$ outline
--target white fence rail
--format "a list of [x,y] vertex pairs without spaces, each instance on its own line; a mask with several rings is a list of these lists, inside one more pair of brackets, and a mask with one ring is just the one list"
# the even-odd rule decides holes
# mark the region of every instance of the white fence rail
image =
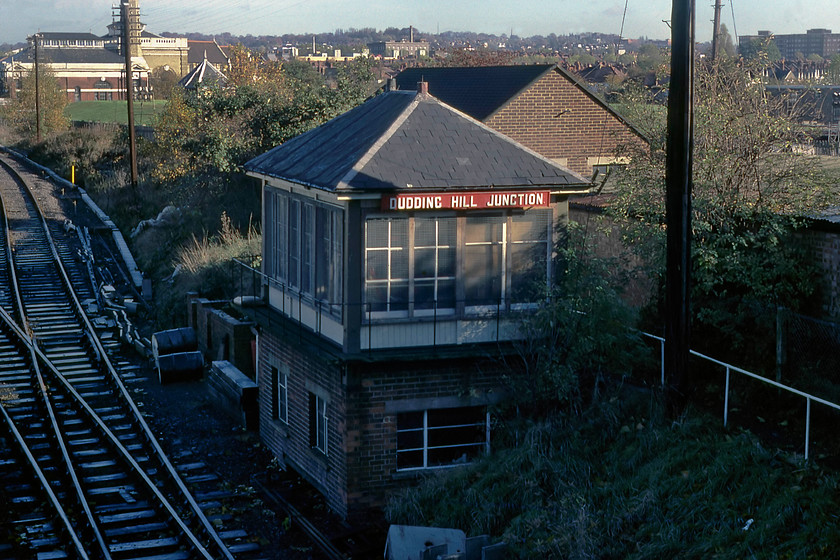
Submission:
[[[692,355],[725,368],[725,386],[723,420],[726,427],[728,422],[730,377],[733,371],[801,397],[806,400],[805,437],[804,450],[804,457],[807,462],[809,455],[809,449],[811,418],[811,403],[816,402],[840,411],[840,405],[793,388],[754,373],[691,350]],[[660,349],[660,381],[663,387],[665,384],[665,363],[664,356],[665,338],[643,332],[643,336],[659,341]]]

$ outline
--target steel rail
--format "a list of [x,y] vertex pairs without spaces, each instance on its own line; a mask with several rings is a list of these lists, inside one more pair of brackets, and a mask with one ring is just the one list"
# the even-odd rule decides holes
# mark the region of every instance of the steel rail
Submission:
[[[39,390],[42,401],[50,420],[53,431],[69,476],[74,488],[79,504],[84,512],[88,527],[93,532],[93,536],[105,560],[111,560],[110,552],[84,494],[75,468],[72,461],[51,400],[34,352],[34,346],[29,344],[32,373]],[[2,210],[5,241],[3,249],[7,257],[9,277],[17,312],[22,321],[26,324],[26,316],[24,311],[15,268],[15,257],[11,247],[11,238],[6,210],[5,201],[0,194],[0,206]],[[19,327],[5,309],[0,306],[0,315],[14,331],[18,331]],[[10,176],[21,186],[24,181],[3,162],[3,166],[10,172]],[[4,407],[4,412],[10,425],[16,434],[20,433]],[[72,533],[72,540],[76,543],[77,537],[75,529]],[[52,490],[47,482],[47,489],[52,495]],[[40,473],[40,468],[36,466]]]
[[[72,287],[72,283],[57,251],[43,212],[36,198],[18,175],[18,184],[24,187],[24,191],[35,208],[42,228],[46,236],[56,269],[61,277],[77,318],[84,325],[86,334],[99,361],[107,371],[110,379],[118,389],[124,403],[131,411],[135,420],[147,442],[155,450],[156,458],[165,469],[202,528],[209,538],[220,556],[212,556],[198,539],[193,531],[180,516],[126,449],[95,412],[75,390],[60,371],[36,345],[32,345],[42,363],[47,364],[49,368],[82,405],[86,413],[95,423],[104,428],[103,432],[140,475],[146,484],[158,498],[193,545],[206,559],[223,558],[227,560],[235,559],[181,478],[161,447],[127,390],[125,385],[113,366],[93,327]],[[31,341],[23,331],[18,331],[25,339]]]

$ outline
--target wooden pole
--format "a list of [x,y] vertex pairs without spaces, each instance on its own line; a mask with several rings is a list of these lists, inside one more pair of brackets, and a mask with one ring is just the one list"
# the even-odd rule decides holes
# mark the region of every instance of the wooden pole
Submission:
[[688,393],[690,344],[691,214],[691,197],[693,153],[694,31],[694,0],[672,0],[672,39],[671,82],[668,105],[668,132],[666,146],[666,213],[667,235],[666,264],[666,345],[665,357],[668,382],[666,389],[666,404],[672,417],[681,414],[687,402]]
[[713,27],[712,50],[711,58],[712,62],[716,61],[721,49],[720,42],[720,21],[722,5],[722,0],[715,0],[714,11]]
[[136,190],[138,186],[138,172],[137,167],[136,144],[133,102],[133,75],[131,63],[131,40],[132,42],[130,27],[131,18],[129,12],[129,3],[123,2],[121,6],[121,16],[123,31],[123,38],[126,81],[125,79],[128,121],[130,163],[131,169],[130,181],[132,189]]
[[34,36],[34,49],[35,93],[36,130],[36,142],[41,143],[41,127],[40,88],[39,47],[39,35],[37,32]]

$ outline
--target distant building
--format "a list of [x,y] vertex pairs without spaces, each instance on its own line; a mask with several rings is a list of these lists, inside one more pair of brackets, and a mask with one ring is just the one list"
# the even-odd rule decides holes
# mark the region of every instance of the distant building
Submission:
[[769,31],[765,30],[758,31],[757,35],[747,35],[739,36],[739,46],[744,46],[757,39],[765,40],[772,39],[778,48],[782,57],[789,60],[795,59],[799,56],[807,57],[813,53],[823,58],[829,58],[835,54],[840,53],[840,34],[832,33],[830,29],[819,29],[809,29],[805,34],[773,34]]
[[193,70],[207,61],[219,70],[223,72],[230,69],[230,48],[221,46],[214,40],[207,41],[201,40],[189,40],[188,43],[189,48],[188,61],[189,70]]
[[[108,33],[101,37],[88,33],[64,33],[45,32],[30,36],[30,46],[0,60],[0,81],[4,94],[13,96],[20,87],[22,78],[34,70],[35,62],[35,39],[37,35],[39,64],[44,64],[65,89],[69,102],[125,99],[125,61],[122,38],[122,21],[117,17],[108,27]],[[182,76],[188,72],[187,59],[188,50],[186,38],[164,38],[148,32],[139,20],[139,0],[130,0],[128,10],[131,29],[137,29],[137,41],[132,45],[130,53],[132,79],[134,95],[139,98],[148,97],[154,95],[149,86],[149,75],[155,68],[165,68]]]
[[[68,101],[118,100],[125,99],[125,58],[108,37],[102,38],[86,33],[54,33],[46,32],[38,34],[38,62],[46,67],[55,77],[67,93]],[[0,60],[0,77],[9,96],[14,97],[21,86],[22,78],[35,70],[35,37],[33,36],[29,47]],[[148,88],[149,67],[141,58],[132,58],[132,71],[135,91],[139,92]]]
[[410,27],[410,36],[408,41],[384,41],[368,43],[369,55],[385,58],[405,58],[409,57],[414,58],[422,56],[430,56],[430,43],[427,41],[415,41],[413,27]]

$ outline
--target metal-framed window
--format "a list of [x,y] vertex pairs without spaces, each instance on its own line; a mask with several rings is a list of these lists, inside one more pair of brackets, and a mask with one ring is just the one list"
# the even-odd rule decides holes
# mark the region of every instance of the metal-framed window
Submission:
[[341,209],[317,202],[313,202],[276,189],[265,189],[265,213],[263,270],[267,275],[290,288],[326,304],[332,314],[340,317],[342,312],[343,276],[343,213]]
[[423,215],[392,217],[369,216],[365,222],[365,300],[371,318],[420,316],[435,314],[452,314],[462,306],[465,313],[516,309],[536,304],[549,280],[553,215],[551,209],[534,209],[526,211],[486,212],[473,214]]
[[271,365],[270,369],[271,373],[271,382],[273,391],[272,396],[272,417],[288,425],[288,368],[284,367],[280,368]]
[[483,406],[439,409],[431,409],[399,413],[397,417],[397,470],[410,470],[453,467],[470,462],[482,453],[489,451],[490,433],[489,414]]
[[327,401],[320,396],[314,393],[309,393],[309,400],[310,424],[310,444],[312,448],[317,450],[328,456],[328,426]]
[[408,228],[409,220],[402,218],[368,219],[365,224],[365,285],[366,301],[370,312],[396,312],[403,315],[408,314],[409,272]]
[[507,286],[505,281],[507,268],[507,220],[505,215],[471,215],[466,217],[464,241],[463,275],[465,294],[465,307],[470,308],[494,307],[505,304],[507,293]]
[[457,263],[456,252],[456,222],[453,218],[430,217],[418,217],[414,219],[413,238],[413,252],[410,264],[412,271],[411,275],[413,282],[411,290],[413,307],[415,315],[438,312],[454,312],[456,299],[456,268]]

